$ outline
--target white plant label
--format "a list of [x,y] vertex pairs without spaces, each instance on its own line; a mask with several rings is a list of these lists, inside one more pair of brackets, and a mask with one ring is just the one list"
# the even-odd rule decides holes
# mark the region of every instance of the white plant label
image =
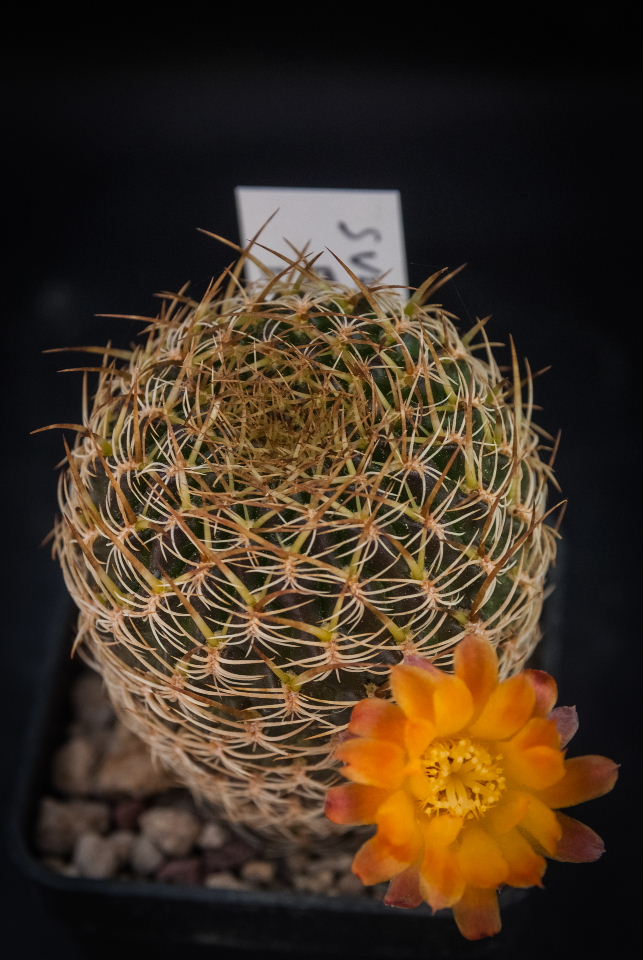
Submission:
[[[386,283],[408,285],[400,196],[399,191],[334,189],[276,188],[238,186],[235,191],[241,246],[245,245],[269,219],[257,242],[294,260],[293,247],[310,255],[321,254],[315,263],[315,270],[328,278],[352,285],[350,277],[329,251],[333,251],[363,282],[372,283],[383,276]],[[275,273],[283,270],[286,264],[275,255],[257,246],[254,252],[266,267]],[[248,261],[245,268],[247,280],[258,280],[266,276],[259,267]]]

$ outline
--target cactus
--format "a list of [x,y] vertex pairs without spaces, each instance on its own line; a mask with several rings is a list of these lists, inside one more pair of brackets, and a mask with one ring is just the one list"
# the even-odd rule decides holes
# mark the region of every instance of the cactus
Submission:
[[349,271],[346,285],[323,279],[303,254],[262,283],[244,286],[239,279],[246,249],[234,270],[226,270],[199,301],[182,292],[165,298],[159,316],[146,323],[146,340],[126,350],[99,347],[98,385],[92,403],[85,388],[83,419],[61,475],[54,548],[80,613],[75,645],[102,674],[119,715],[197,796],[221,805],[229,819],[273,836],[322,835],[332,827],[322,814],[325,791],[337,778],[333,752],[356,701],[370,695],[385,696],[388,669],[412,652],[448,668],[457,642],[472,632],[489,638],[498,651],[504,676],[519,670],[537,642],[545,576],[555,555],[556,529],[544,522],[552,465],[540,456],[549,439],[532,424],[532,376],[522,377],[512,344],[511,377],[501,375],[481,321],[460,337],[453,316],[430,298],[448,277],[441,270],[406,299],[393,287],[364,285]]

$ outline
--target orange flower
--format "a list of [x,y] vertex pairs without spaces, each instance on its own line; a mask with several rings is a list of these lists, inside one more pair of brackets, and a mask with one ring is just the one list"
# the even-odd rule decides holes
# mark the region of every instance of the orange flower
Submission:
[[488,641],[469,635],[455,649],[455,675],[443,672],[421,657],[411,656],[390,671],[394,702],[373,698],[362,700],[353,709],[347,737],[336,753],[346,764],[342,772],[352,783],[329,789],[325,814],[337,824],[377,824],[377,832],[356,854],[352,869],[366,885],[391,880],[385,902],[393,906],[416,907],[425,899],[435,911],[450,906],[462,935],[471,940],[495,934],[501,928],[496,889],[504,884],[519,887],[540,886],[546,867],[545,855],[561,861],[584,862],[598,859],[605,847],[593,830],[557,810],[608,793],[617,779],[617,765],[602,756],[583,756],[566,761],[564,748],[578,727],[575,708],[555,707],[557,684],[549,674],[530,669],[499,683],[496,652]]

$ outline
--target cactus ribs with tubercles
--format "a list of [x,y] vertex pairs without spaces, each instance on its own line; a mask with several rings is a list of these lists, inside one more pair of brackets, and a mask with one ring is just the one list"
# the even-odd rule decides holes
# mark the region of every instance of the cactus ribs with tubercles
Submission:
[[[383,283],[368,287],[347,269],[346,285],[324,279],[304,254],[285,259],[283,272],[251,285],[239,280],[245,259],[261,262],[248,247],[198,300],[186,291],[164,296],[159,316],[145,319],[144,339],[129,349],[88,348],[100,357],[99,367],[85,367],[82,424],[55,424],[77,431],[60,478],[55,550],[80,613],[75,646],[103,676],[120,717],[196,795],[221,805],[231,820],[271,835],[322,834],[333,828],[322,814],[326,790],[338,778],[334,747],[343,736],[352,706],[366,696],[388,697],[387,672],[410,653],[449,667],[458,642],[472,633],[489,638],[497,652],[503,677],[518,671],[537,643],[545,577],[555,555],[557,535],[546,502],[556,444],[533,421],[533,378],[527,365],[524,380],[512,342],[510,375],[498,368],[482,319],[461,336],[451,314],[431,298],[450,275],[435,273],[407,298]],[[99,375],[91,399],[86,380],[90,370]]]

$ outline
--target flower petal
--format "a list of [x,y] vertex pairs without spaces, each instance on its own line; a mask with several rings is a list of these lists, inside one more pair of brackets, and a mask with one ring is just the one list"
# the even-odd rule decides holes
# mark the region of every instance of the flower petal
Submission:
[[453,843],[457,838],[462,828],[464,822],[462,817],[454,816],[447,814],[444,814],[432,817],[426,821],[423,827],[426,848],[445,847]]
[[554,859],[565,862],[592,862],[600,858],[605,849],[602,838],[586,825],[562,813],[558,813],[556,816],[562,830],[562,834],[555,852]]
[[472,735],[483,739],[502,740],[509,738],[524,726],[531,717],[536,701],[536,696],[533,685],[522,673],[500,683],[490,695],[481,713],[470,729]]
[[439,815],[428,820],[424,825],[425,854],[420,871],[420,890],[434,911],[451,906],[460,899],[464,891],[466,883],[459,867],[455,852],[450,847],[460,833],[463,822],[463,818],[447,815]]
[[423,753],[434,738],[436,734],[436,728],[434,724],[426,720],[420,719],[408,719],[405,724],[404,733],[404,742],[408,752],[411,757],[418,757]]
[[466,883],[459,866],[455,853],[447,847],[436,847],[427,849],[420,871],[420,889],[424,899],[429,903],[433,910],[439,910],[447,907],[451,907],[460,900],[466,887]]
[[376,811],[391,793],[387,790],[356,783],[351,783],[330,788],[327,794],[325,810],[326,816],[333,822],[340,824],[349,824],[356,825],[376,822]]
[[498,660],[496,652],[490,642],[478,636],[472,634],[467,636],[457,645],[455,653],[455,673],[467,686],[471,694],[476,712],[480,710],[498,683]]
[[485,826],[495,835],[506,833],[518,824],[523,818],[529,805],[530,799],[529,795],[524,792],[510,790],[505,792],[500,801],[487,812],[485,819]]
[[433,703],[436,731],[436,736],[448,736],[459,731],[470,722],[473,712],[473,700],[470,692],[464,681],[455,676],[444,674],[436,685]]
[[395,699],[409,719],[436,725],[436,736],[446,736],[459,730],[468,723],[473,711],[473,702],[468,689],[464,682],[457,677],[443,672],[434,667],[426,661],[422,667],[405,663],[400,664],[391,669],[391,685]]
[[560,706],[551,711],[549,718],[555,722],[560,738],[561,749],[566,747],[578,730],[579,722],[577,712],[575,706]]
[[565,773],[564,757],[559,748],[560,739],[554,721],[541,718],[532,718],[510,741],[499,744],[503,754],[505,773],[510,780],[534,790],[542,790],[561,780]]
[[552,857],[555,852],[562,833],[562,828],[556,814],[545,804],[533,795],[529,795],[529,803],[525,814],[519,823],[518,827],[522,833],[526,833],[529,839],[535,841],[536,846]]
[[511,741],[512,745],[521,749],[525,749],[537,746],[547,746],[553,749],[559,749],[560,745],[560,737],[554,720],[544,718],[534,717],[526,723],[524,727],[518,731]]
[[350,732],[358,736],[390,741],[399,743],[403,737],[405,718],[400,708],[391,702],[371,697],[358,702],[352,710],[350,723],[348,728]]
[[564,759],[560,752],[545,746],[537,746],[527,750],[505,755],[505,772],[515,782],[531,789],[542,790],[560,780],[564,774]]
[[467,887],[462,898],[454,907],[454,917],[461,933],[466,939],[476,940],[497,934],[501,928],[501,921],[496,890]]
[[558,688],[555,678],[548,673],[544,671],[533,669],[524,670],[524,675],[532,685],[536,694],[535,715],[544,717],[548,716],[554,707],[558,697]]
[[370,885],[385,881],[400,873],[409,866],[410,860],[401,859],[398,851],[378,835],[368,840],[358,851],[353,861],[352,870],[362,881],[366,885]]
[[357,783],[387,788],[394,790],[400,786],[403,776],[405,756],[401,748],[387,741],[354,738],[340,744],[335,752],[338,758],[347,762],[350,765],[342,769],[343,775]]
[[417,866],[411,866],[393,878],[390,883],[384,902],[390,906],[405,908],[413,908],[418,906],[422,903],[423,899],[419,883],[419,871]]
[[473,886],[484,888],[496,888],[504,881],[508,874],[508,865],[502,854],[496,841],[488,832],[478,825],[469,825],[462,832],[460,846],[456,854],[459,867],[466,881]]
[[565,773],[562,779],[539,793],[540,799],[554,809],[571,806],[599,797],[607,793],[614,787],[618,774],[618,765],[606,757],[595,755],[588,755],[569,759],[565,764]]
[[378,810],[377,819],[379,834],[394,846],[419,852],[420,838],[415,815],[415,805],[406,790],[399,790],[389,796]]
[[395,700],[408,717],[424,720],[430,723],[434,723],[433,698],[435,687],[434,674],[420,667],[401,663],[391,669],[391,687]]
[[506,884],[518,887],[542,886],[541,881],[546,869],[546,862],[543,856],[537,853],[521,833],[517,829],[513,829],[508,832],[496,837],[501,852],[509,866],[509,874],[506,880]]
[[423,772],[413,772],[408,775],[405,784],[411,795],[422,804],[433,794],[433,788],[430,781]]

